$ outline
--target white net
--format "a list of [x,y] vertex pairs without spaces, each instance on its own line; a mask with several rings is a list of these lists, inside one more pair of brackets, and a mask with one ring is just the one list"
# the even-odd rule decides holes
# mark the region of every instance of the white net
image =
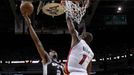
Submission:
[[83,8],[78,5],[79,4],[75,4],[71,1],[65,1],[65,3],[66,15],[71,17],[76,23],[80,24],[82,18],[85,14],[86,12],[86,8]]

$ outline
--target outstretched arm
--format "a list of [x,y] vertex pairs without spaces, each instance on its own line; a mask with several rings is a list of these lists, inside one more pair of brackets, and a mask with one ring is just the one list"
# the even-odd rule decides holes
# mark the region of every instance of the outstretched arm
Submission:
[[26,22],[29,28],[30,34],[35,44],[40,56],[42,60],[43,65],[44,64],[50,61],[50,59],[47,52],[45,51],[43,46],[36,33],[33,28],[31,24],[31,22],[28,16],[24,16]]
[[41,43],[41,42],[38,37],[33,28],[31,24],[31,21],[29,17],[27,16],[30,16],[32,14],[33,10],[33,6],[31,1],[29,1],[25,0],[27,1],[22,1],[21,3],[20,10],[29,28],[29,31],[32,38],[36,46],[40,56],[42,60],[42,64],[43,62],[44,64],[50,61],[49,57],[47,53],[44,49],[44,48]]
[[75,28],[74,24],[72,20],[68,15],[66,12],[66,19],[68,30],[72,37],[72,41],[71,46],[72,47],[77,43],[79,42],[78,33],[76,29]]

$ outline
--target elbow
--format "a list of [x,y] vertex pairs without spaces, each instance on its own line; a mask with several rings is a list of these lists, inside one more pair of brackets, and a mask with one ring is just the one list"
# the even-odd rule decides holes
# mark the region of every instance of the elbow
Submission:
[[51,60],[46,56],[43,57],[41,62],[44,64],[51,62]]

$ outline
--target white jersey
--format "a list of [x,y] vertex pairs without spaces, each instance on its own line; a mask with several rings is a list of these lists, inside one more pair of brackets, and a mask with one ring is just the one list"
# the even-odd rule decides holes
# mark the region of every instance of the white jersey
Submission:
[[66,64],[66,68],[67,72],[71,75],[77,75],[75,74],[80,75],[87,75],[87,67],[89,63],[92,59],[94,56],[94,54],[91,49],[86,43],[84,40],[80,40],[80,42],[71,49],[69,53],[68,60]]

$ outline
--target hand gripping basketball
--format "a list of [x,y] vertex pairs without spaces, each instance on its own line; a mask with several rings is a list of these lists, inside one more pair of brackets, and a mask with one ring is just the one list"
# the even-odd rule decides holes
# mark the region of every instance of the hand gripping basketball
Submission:
[[21,14],[24,16],[30,16],[32,13],[34,9],[32,2],[28,1],[22,1],[20,7]]

